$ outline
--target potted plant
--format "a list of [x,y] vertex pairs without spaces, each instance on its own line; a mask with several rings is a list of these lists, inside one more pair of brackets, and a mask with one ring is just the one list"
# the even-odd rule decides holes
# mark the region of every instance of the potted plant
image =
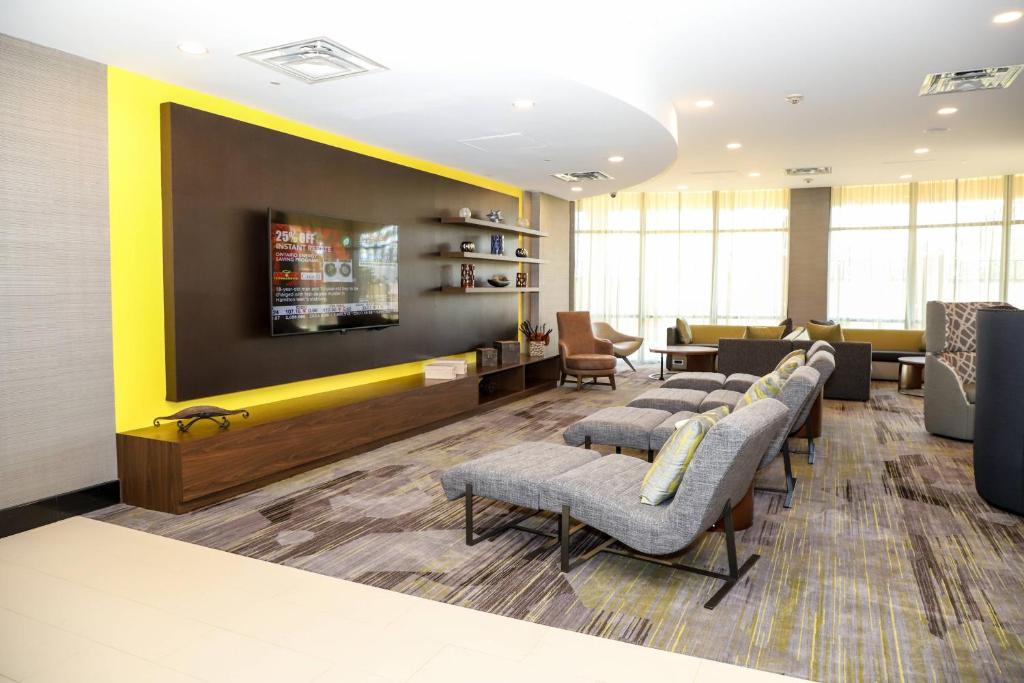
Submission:
[[544,349],[550,342],[551,331],[546,324],[542,324],[538,327],[526,319],[521,325],[519,329],[526,338],[529,343],[529,355],[532,357],[543,357],[544,353]]

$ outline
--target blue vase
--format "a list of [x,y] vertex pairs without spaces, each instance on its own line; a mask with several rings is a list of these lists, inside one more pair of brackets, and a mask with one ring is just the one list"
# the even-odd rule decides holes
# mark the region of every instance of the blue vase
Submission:
[[503,254],[504,250],[504,238],[501,234],[496,234],[491,236],[491,253],[495,255],[499,255]]

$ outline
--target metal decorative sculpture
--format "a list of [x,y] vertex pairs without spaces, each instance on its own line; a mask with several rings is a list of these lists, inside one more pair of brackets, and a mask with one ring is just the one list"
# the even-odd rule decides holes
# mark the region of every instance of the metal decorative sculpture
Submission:
[[219,428],[226,429],[231,425],[226,416],[241,414],[245,420],[251,416],[247,409],[230,410],[208,405],[200,405],[183,409],[171,415],[158,417],[153,420],[154,426],[160,426],[160,420],[175,420],[179,431],[184,433],[188,432],[193,424],[201,420],[209,420],[217,424]]
[[504,221],[503,216],[501,210],[494,209],[488,213],[487,217],[491,222],[500,223]]

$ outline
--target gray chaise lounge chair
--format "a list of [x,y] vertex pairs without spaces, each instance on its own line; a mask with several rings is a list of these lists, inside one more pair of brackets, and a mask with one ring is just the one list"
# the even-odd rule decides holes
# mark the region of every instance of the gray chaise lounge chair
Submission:
[[[759,558],[755,553],[738,565],[732,518],[732,506],[746,495],[762,457],[772,441],[784,430],[788,411],[781,403],[773,399],[763,399],[722,419],[705,436],[685,473],[674,497],[657,506],[640,503],[640,487],[649,466],[641,460],[627,455],[609,455],[567,471],[542,483],[539,504],[545,509],[560,508],[561,569],[570,572],[570,517],[609,535],[609,540],[578,557],[577,564],[601,552],[610,552],[712,577],[726,582],[705,604],[705,608],[713,609]],[[662,557],[682,551],[720,519],[724,524],[728,567],[727,573],[684,565]],[[625,548],[613,547],[618,542]]]

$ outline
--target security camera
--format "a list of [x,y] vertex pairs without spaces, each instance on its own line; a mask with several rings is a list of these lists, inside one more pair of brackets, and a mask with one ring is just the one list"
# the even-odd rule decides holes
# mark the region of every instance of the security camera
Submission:
[[610,195],[610,197],[614,199],[615,198],[617,197],[617,192],[611,192]]
[[804,99],[804,95],[799,93],[792,93],[785,96],[786,101],[793,105],[800,104]]

